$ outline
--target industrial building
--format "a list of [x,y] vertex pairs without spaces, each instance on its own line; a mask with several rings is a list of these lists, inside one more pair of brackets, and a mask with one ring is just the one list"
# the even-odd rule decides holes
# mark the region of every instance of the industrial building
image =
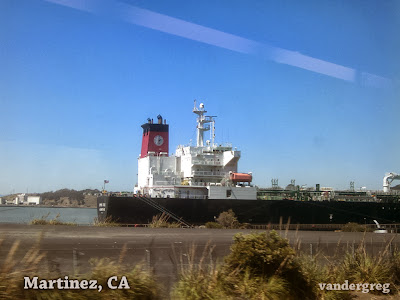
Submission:
[[37,205],[41,204],[42,199],[41,196],[29,196],[25,194],[20,194],[18,195],[17,195],[14,201],[14,204],[19,205]]

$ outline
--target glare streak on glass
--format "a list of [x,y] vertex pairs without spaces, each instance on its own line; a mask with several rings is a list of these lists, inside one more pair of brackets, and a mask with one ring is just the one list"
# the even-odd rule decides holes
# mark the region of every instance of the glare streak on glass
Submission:
[[336,64],[325,61],[301,54],[301,53],[286,50],[282,50],[277,53],[277,55],[273,61],[286,64],[304,69],[336,78],[348,81],[354,81],[356,73],[354,69],[353,69]]
[[175,18],[133,6],[123,2],[106,0],[44,0],[49,2],[96,14],[123,20],[129,23],[141,26],[207,44],[241,53],[250,54],[279,63],[296,67],[335,78],[351,82],[358,82],[362,85],[382,88],[386,88],[392,86],[392,80],[376,75],[365,72],[360,72],[354,69],[330,62],[308,56],[295,51],[288,50],[261,43],[221,31]]

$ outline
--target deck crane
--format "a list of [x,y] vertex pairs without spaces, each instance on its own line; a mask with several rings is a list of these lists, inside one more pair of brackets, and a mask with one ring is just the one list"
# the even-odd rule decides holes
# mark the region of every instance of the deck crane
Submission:
[[400,180],[400,175],[392,172],[388,173],[386,173],[383,179],[383,192],[390,192],[390,184],[391,184],[393,180]]

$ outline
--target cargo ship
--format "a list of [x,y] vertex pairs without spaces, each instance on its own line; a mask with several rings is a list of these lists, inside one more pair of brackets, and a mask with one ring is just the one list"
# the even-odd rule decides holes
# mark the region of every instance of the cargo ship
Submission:
[[[189,226],[213,221],[223,212],[232,209],[240,222],[258,224],[276,223],[290,219],[292,223],[311,224],[343,224],[348,222],[371,223],[373,219],[383,223],[400,222],[400,193],[390,192],[387,183],[385,192],[353,191],[335,191],[316,185],[315,189],[305,189],[295,185],[294,180],[285,190],[275,186],[269,189],[261,189],[252,184],[253,177],[251,172],[239,172],[237,165],[242,153],[231,145],[223,145],[215,142],[215,116],[208,116],[203,103],[197,106],[195,100],[193,112],[196,116],[196,145],[179,145],[173,155],[169,155],[169,126],[160,114],[155,122],[150,118],[141,126],[143,130],[141,152],[138,161],[138,183],[132,193],[105,193],[97,199],[99,221],[110,220],[127,224],[142,224],[149,223],[155,215],[163,213],[173,220]],[[385,177],[387,181],[400,178],[397,174]],[[205,132],[209,132],[209,139],[205,139]]]

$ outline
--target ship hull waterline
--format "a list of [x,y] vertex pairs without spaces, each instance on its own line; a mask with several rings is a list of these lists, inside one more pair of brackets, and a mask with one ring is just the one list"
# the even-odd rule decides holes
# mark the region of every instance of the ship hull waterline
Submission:
[[[198,225],[214,221],[220,213],[232,209],[240,223],[263,224],[277,224],[281,222],[287,223],[290,217],[290,224],[345,224],[349,222],[355,222],[361,224],[372,224],[374,219],[383,224],[400,223],[400,203],[357,202],[343,201],[306,201],[284,200],[241,200],[217,199],[151,198],[155,202],[191,224]],[[119,223],[128,224],[149,224],[154,216],[162,213],[160,211],[144,202],[137,197],[101,196],[98,200],[98,221],[112,220]]]

